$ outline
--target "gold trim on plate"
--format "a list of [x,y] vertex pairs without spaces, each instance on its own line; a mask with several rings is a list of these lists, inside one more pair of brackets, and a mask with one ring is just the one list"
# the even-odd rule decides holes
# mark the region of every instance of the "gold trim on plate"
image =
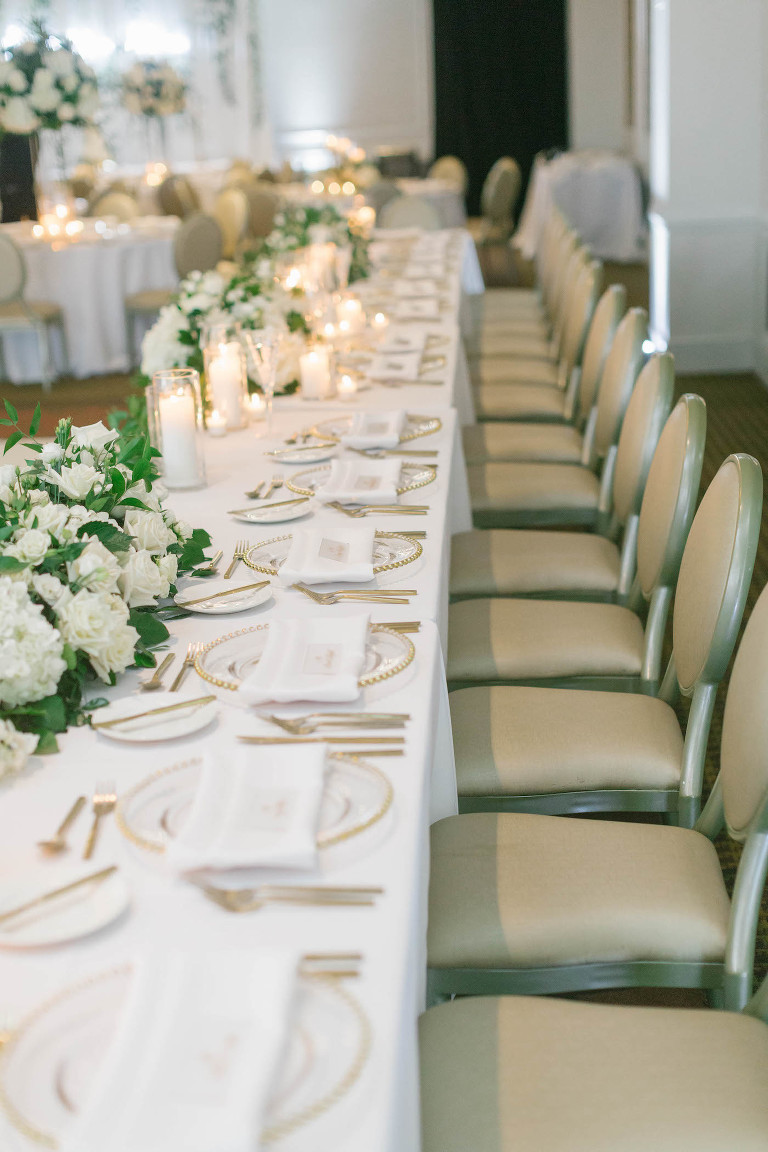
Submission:
[[[419,464],[404,461],[401,465],[401,475],[411,469],[423,470],[429,474],[426,479],[416,482],[408,483],[395,489],[399,495],[426,486],[435,480],[437,475],[437,466],[425,463]],[[296,474],[290,479],[286,479],[285,484],[288,489],[298,494],[310,497],[316,496],[317,492],[315,488],[303,488],[298,486],[297,482],[301,477],[313,472],[330,471],[329,466],[319,464],[316,468],[308,469]]]
[[[413,554],[404,559],[385,564],[374,566],[373,571],[374,575],[399,568],[407,565],[417,560],[423,553],[422,545],[405,533],[376,531],[375,538],[388,539],[402,539],[416,548]],[[279,568],[265,565],[257,565],[250,558],[250,554],[257,549],[292,539],[292,534],[286,534],[256,543],[250,547],[244,559],[245,564],[255,571],[275,576],[279,574]]]

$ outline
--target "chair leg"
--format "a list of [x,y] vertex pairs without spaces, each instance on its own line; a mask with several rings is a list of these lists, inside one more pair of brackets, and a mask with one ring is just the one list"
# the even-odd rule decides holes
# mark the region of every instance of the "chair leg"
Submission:
[[43,391],[47,393],[51,391],[52,384],[55,374],[51,357],[51,348],[47,325],[43,324],[37,328],[38,342],[40,350],[41,360],[41,376]]
[[0,380],[9,382],[10,380],[7,369],[5,358],[4,334],[0,333]]

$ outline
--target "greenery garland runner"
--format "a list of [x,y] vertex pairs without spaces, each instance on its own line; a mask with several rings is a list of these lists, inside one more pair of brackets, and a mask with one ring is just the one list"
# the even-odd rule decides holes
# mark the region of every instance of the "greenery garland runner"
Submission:
[[210,545],[208,533],[178,520],[164,504],[167,493],[158,479],[157,452],[145,436],[127,438],[99,423],[75,428],[69,418],[59,421],[53,442],[43,445],[35,439],[41,416],[38,404],[27,432],[20,425],[17,410],[7,399],[1,425],[11,429],[4,452],[23,441],[31,456],[23,466],[0,465],[0,777],[21,767],[34,746],[38,752],[57,751],[56,734],[86,722],[91,710],[106,703],[103,698],[84,699],[92,682],[113,685],[128,666],[153,667],[156,662],[153,650],[170,636],[162,618],[176,590],[175,580],[205,560],[204,549]]

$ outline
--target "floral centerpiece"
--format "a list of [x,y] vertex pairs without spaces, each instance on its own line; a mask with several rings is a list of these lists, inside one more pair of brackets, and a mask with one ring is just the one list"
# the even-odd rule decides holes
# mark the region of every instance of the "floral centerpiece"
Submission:
[[267,258],[276,259],[289,252],[299,250],[315,243],[333,242],[340,245],[352,245],[352,259],[349,276],[350,282],[364,278],[369,274],[370,267],[367,252],[367,241],[359,232],[350,227],[348,220],[331,204],[308,206],[289,204],[276,214],[272,230],[265,240],[257,255],[261,259]]
[[29,39],[3,52],[0,56],[0,128],[7,133],[29,135],[41,129],[59,131],[67,125],[85,127],[93,125],[99,102],[95,72],[73,49],[71,42],[64,37],[48,33],[41,24],[35,24]]
[[[22,761],[31,744],[13,732],[34,736],[38,752],[56,750],[55,734],[86,720],[89,710],[106,702],[98,698],[83,702],[88,683],[96,681],[111,685],[129,665],[154,666],[152,649],[169,637],[161,617],[161,601],[174,594],[176,577],[202,561],[210,537],[177,519],[164,505],[165,491],[157,481],[156,451],[143,436],[126,441],[101,423],[76,428],[68,418],[59,422],[53,443],[42,445],[34,439],[41,419],[38,404],[29,429],[30,459],[22,467],[0,466],[0,777]],[[15,407],[5,400],[6,417],[0,423],[15,430],[7,437],[6,450],[25,438]]]
[[182,113],[186,109],[187,85],[181,75],[166,61],[144,60],[135,62],[121,77],[122,103],[130,113],[151,118],[162,118]]

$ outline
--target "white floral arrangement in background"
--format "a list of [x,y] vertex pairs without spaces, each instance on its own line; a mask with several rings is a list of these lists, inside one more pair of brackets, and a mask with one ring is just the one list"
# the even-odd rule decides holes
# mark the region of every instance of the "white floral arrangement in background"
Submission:
[[[146,440],[121,441],[119,433],[99,423],[77,428],[67,419],[59,422],[54,442],[40,445],[35,438],[41,417],[37,407],[26,444],[31,457],[23,466],[0,465],[0,777],[17,767],[29,742],[16,740],[7,724],[31,736],[41,752],[55,748],[55,733],[86,719],[86,711],[104,701],[82,702],[89,680],[112,684],[131,665],[154,666],[151,649],[168,638],[168,631],[158,615],[160,601],[174,594],[177,575],[203,560],[209,537],[179,520],[163,504],[167,492],[156,479],[155,452]],[[14,406],[5,401],[7,418],[0,422],[15,429],[6,442],[10,448],[24,437]]]
[[150,60],[136,61],[121,77],[122,101],[123,105],[130,113],[151,118],[163,118],[184,112],[186,108],[187,92],[186,82],[175,68],[167,62]]
[[10,134],[29,135],[41,129],[59,131],[67,125],[82,127],[92,126],[99,107],[99,98],[95,73],[73,49],[71,42],[64,37],[49,34],[41,24],[33,25],[30,39],[0,53],[0,128]]

